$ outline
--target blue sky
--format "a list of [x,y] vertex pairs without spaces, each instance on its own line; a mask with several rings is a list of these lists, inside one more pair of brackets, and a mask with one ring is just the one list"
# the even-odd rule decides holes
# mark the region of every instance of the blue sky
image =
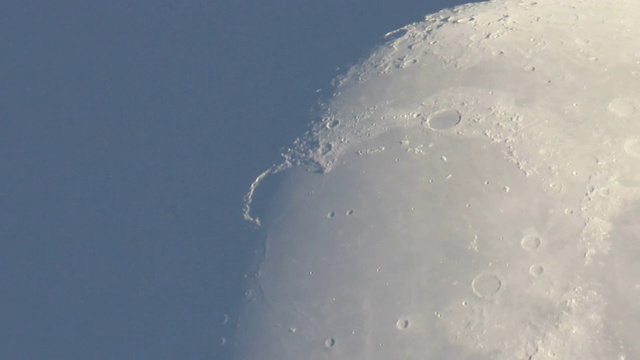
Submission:
[[0,27],[4,35],[0,73],[0,173],[0,309],[0,359],[229,359],[228,346],[220,346],[221,337],[234,341],[230,326],[221,326],[225,313],[231,320],[242,293],[242,279],[253,248],[251,227],[241,219],[242,197],[255,176],[278,160],[280,151],[306,130],[316,101],[330,90],[330,81],[368,53],[386,32],[422,19],[424,15],[465,1],[378,0],[374,1],[128,1],[9,1],[0,6]]

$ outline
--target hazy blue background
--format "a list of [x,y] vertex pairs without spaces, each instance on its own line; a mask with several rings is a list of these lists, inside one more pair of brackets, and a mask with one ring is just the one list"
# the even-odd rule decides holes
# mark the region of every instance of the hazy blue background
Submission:
[[[243,272],[252,249],[250,226],[241,220],[241,199],[255,176],[278,159],[280,151],[305,130],[318,97],[317,89],[330,90],[329,81],[368,52],[386,33],[442,8],[468,1],[398,0],[259,0],[167,1],[162,0],[54,1],[4,0],[0,6],[0,326],[0,359],[229,359],[235,308],[242,297]],[[224,314],[230,314],[229,324],[222,326]]]

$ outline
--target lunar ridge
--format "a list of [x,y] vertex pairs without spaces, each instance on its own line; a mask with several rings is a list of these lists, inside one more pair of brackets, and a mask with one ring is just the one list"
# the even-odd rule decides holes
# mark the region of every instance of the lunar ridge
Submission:
[[[640,359],[636,336],[640,328],[640,219],[640,82],[640,2],[630,0],[534,1],[498,0],[446,9],[386,35],[386,42],[337,80],[333,96],[324,102],[324,117],[294,143],[281,162],[256,178],[245,200],[244,217],[262,226],[256,232],[260,242],[252,275],[247,277],[248,292],[237,325],[237,359],[471,359]],[[278,173],[279,186],[268,205],[250,206],[260,183]]]

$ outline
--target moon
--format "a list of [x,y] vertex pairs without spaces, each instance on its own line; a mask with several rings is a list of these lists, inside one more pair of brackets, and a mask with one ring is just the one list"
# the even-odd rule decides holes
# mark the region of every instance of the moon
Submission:
[[236,323],[235,347],[238,359],[369,359],[639,359],[637,335],[640,330],[640,87],[640,3],[631,0],[531,1],[505,0],[466,5],[441,11],[387,35],[385,43],[374,49],[369,57],[337,79],[333,97],[324,101],[324,117],[294,143],[281,162],[257,177],[246,198],[244,217],[256,225],[256,258],[246,278],[246,291]]

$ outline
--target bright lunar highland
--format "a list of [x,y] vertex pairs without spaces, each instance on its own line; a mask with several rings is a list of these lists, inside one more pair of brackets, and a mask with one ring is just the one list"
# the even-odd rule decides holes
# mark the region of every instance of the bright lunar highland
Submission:
[[635,0],[498,0],[444,10],[386,35],[386,42],[337,80],[331,96],[323,101],[323,117],[285,153],[283,162],[259,175],[246,198],[245,217],[256,225],[256,260],[248,275],[241,313],[229,319],[237,334],[227,346],[235,346],[238,360],[369,360],[480,359],[565,360],[640,359],[640,27],[640,2]]

